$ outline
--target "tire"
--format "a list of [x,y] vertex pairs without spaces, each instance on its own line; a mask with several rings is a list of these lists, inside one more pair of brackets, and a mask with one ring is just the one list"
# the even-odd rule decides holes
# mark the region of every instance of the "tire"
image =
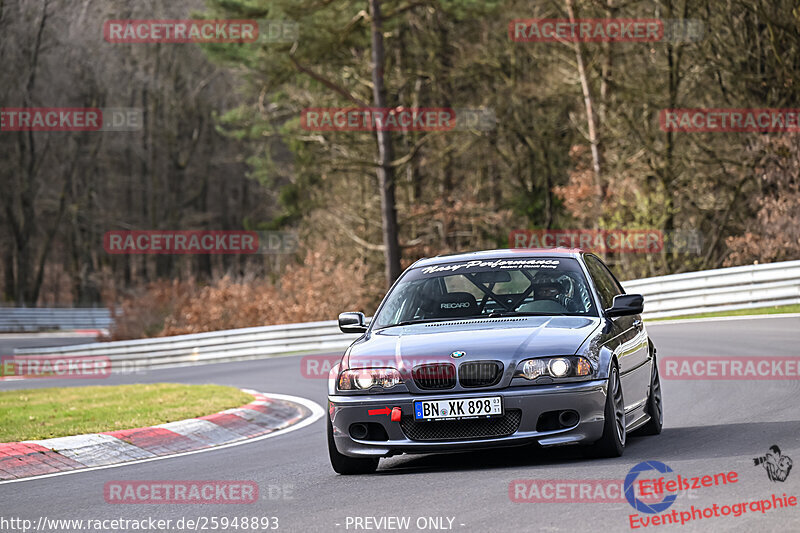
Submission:
[[620,457],[623,453],[626,441],[626,431],[623,392],[618,369],[616,363],[612,363],[608,381],[607,393],[604,412],[604,424],[602,437],[590,448],[590,454],[596,457],[605,457],[609,458]]
[[654,356],[653,361],[653,370],[651,373],[651,379],[647,407],[647,413],[651,419],[638,431],[642,435],[657,435],[661,433],[663,424],[663,404],[659,373],[656,359]]
[[357,475],[375,473],[379,463],[379,458],[354,458],[346,456],[338,452],[334,441],[332,423],[328,417],[327,424],[327,432],[328,448],[331,465],[335,472],[342,475]]

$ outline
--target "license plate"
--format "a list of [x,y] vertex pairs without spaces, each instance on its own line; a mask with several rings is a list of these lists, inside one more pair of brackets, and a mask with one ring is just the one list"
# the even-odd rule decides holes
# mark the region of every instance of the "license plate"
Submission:
[[497,417],[503,415],[503,409],[501,397],[483,397],[481,398],[469,398],[427,401],[414,401],[415,420],[454,420]]

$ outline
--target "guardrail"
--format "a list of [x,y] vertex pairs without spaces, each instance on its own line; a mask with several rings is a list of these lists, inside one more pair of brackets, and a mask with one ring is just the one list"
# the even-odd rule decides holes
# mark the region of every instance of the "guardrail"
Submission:
[[[16,355],[64,355],[105,356],[112,360],[112,369],[128,370],[134,368],[241,360],[328,350],[334,352],[344,350],[358,335],[340,333],[336,321],[318,322],[249,328],[169,337],[33,349],[18,349]],[[800,261],[738,267],[636,280],[623,283],[626,291],[641,293],[645,296],[645,319],[732,309],[800,303]]]
[[75,330],[108,329],[113,322],[108,308],[22,308],[0,307],[0,332],[27,332],[49,330]]
[[654,318],[782,305],[800,304],[800,261],[785,262],[743,266],[641,279],[622,283],[626,292],[643,294],[645,298],[645,309],[644,318]]
[[14,356],[38,355],[102,356],[110,358],[112,370],[126,371],[155,366],[190,364],[202,362],[220,362],[268,357],[325,350],[337,351],[346,348],[358,335],[347,335],[340,332],[336,321],[317,322],[248,328],[166,337],[45,348],[17,349]]

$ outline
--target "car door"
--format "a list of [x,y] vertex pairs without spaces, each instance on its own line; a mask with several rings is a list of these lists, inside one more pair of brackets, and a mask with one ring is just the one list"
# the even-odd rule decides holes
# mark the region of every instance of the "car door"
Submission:
[[[631,422],[640,416],[645,406],[650,377],[650,361],[647,337],[640,315],[631,315],[618,317],[605,317],[611,325],[611,333],[608,346],[614,353],[618,361],[628,422]],[[601,307],[605,310],[612,306],[614,296],[626,293],[605,264],[593,255],[585,255],[585,262],[601,302]]]

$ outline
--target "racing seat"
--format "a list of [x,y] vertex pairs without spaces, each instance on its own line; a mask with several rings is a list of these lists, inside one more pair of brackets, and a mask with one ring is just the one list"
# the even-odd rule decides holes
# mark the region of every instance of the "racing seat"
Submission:
[[478,315],[478,311],[476,298],[471,294],[467,292],[452,292],[441,296],[435,304],[434,313],[437,318],[453,318]]
[[562,304],[560,300],[563,296],[561,283],[548,281],[543,283],[536,284],[533,293],[534,301],[526,303],[518,307],[517,311],[550,314],[562,314],[568,312],[567,308]]

